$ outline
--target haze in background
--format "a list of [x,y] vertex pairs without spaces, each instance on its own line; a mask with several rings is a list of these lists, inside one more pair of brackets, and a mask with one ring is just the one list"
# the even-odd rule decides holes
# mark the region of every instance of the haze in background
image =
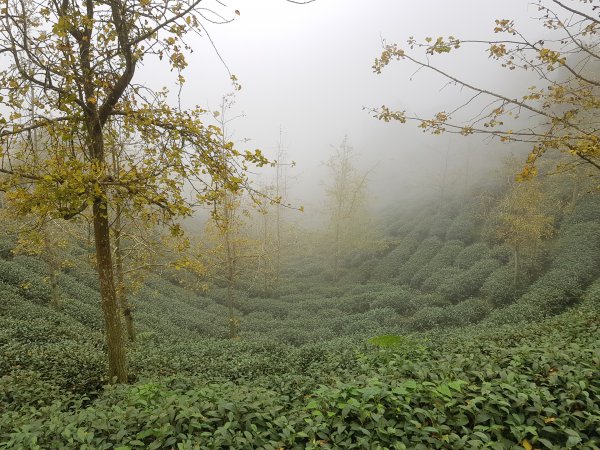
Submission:
[[[375,119],[362,106],[377,107],[383,104],[416,113],[441,110],[459,97],[456,86],[444,86],[443,80],[425,72],[414,74],[415,67],[403,62],[393,64],[381,75],[375,75],[370,68],[382,49],[382,39],[404,45],[408,37],[449,36],[470,39],[482,39],[493,36],[494,19],[513,18],[519,24],[530,23],[537,9],[522,0],[492,1],[471,1],[319,0],[302,6],[280,0],[236,0],[217,10],[227,17],[237,17],[231,24],[206,26],[211,39],[204,36],[195,38],[182,94],[182,106],[200,105],[216,111],[223,95],[233,91],[226,68],[219,58],[219,54],[244,87],[237,93],[234,113],[246,116],[232,123],[236,138],[249,138],[246,147],[259,148],[271,157],[275,157],[281,127],[288,159],[298,163],[290,173],[291,201],[305,206],[308,213],[319,210],[326,170],[323,164],[346,134],[359,156],[357,161],[364,170],[374,169],[369,177],[372,199],[379,205],[436,193],[444,179],[449,187],[466,187],[507,154],[519,148],[473,138],[425,135],[413,125],[386,124]],[[532,83],[519,73],[502,70],[496,62],[488,60],[483,46],[480,52],[437,56],[434,62],[465,79],[491,88],[501,85],[504,93],[516,95]],[[152,62],[148,62],[141,75],[152,85],[170,84],[168,80],[153,78]]]

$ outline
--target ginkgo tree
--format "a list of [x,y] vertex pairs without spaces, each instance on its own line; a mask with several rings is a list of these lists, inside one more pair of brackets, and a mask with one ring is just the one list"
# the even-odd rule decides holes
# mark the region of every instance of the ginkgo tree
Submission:
[[[600,78],[597,74],[600,61],[600,19],[597,14],[598,2],[594,0],[539,0],[533,4],[537,7],[538,34],[534,39],[530,28],[509,19],[496,19],[493,31],[499,37],[491,39],[470,40],[453,37],[426,38],[422,41],[409,37],[406,47],[385,43],[383,52],[375,61],[373,68],[379,74],[391,63],[397,60],[410,63],[419,70],[426,70],[437,74],[446,82],[456,86],[467,96],[454,105],[446,105],[431,116],[423,116],[385,106],[372,110],[378,118],[385,121],[416,122],[420,128],[433,134],[454,133],[465,135],[480,134],[497,138],[504,142],[523,142],[532,146],[520,176],[523,180],[536,175],[536,161],[547,152],[560,152],[569,156],[567,164],[573,166],[582,164],[600,171]],[[446,54],[452,54],[473,46],[481,48],[482,52],[508,70],[532,74],[539,81],[517,97],[503,90],[501,86],[492,90],[474,82],[466,81],[466,74],[458,74],[435,63],[436,57]]]
[[513,253],[513,282],[515,291],[519,289],[523,254],[539,252],[542,242],[553,234],[554,228],[554,217],[543,210],[552,200],[546,195],[537,183],[534,181],[529,183],[515,183],[497,204],[496,211],[494,233],[497,238],[509,246]]
[[[134,81],[141,64],[148,61],[165,65],[178,75],[178,83],[185,82],[181,72],[187,66],[186,55],[191,50],[185,38],[191,33],[203,33],[206,21],[221,16],[202,0],[7,0],[2,3],[0,14],[0,99],[3,115],[0,121],[0,191],[6,192],[6,200],[15,211],[45,218],[73,219],[81,214],[91,213],[98,275],[106,333],[109,377],[123,383],[128,379],[124,341],[113,270],[109,213],[112,202],[126,204],[141,217],[159,213],[162,223],[171,225],[174,235],[181,231],[174,220],[190,213],[196,203],[211,203],[215,195],[213,185],[234,193],[245,187],[247,164],[265,165],[267,161],[259,151],[238,152],[232,145],[220,145],[220,129],[203,123],[204,111],[199,107],[184,110],[170,106],[167,89],[153,90]],[[106,144],[108,130],[118,126],[128,145],[121,154],[118,174],[111,170],[110,152]],[[36,148],[21,144],[31,130],[42,130],[47,139],[44,159],[35,158]],[[185,187],[193,185],[194,197]],[[29,117],[24,111],[35,111]]]
[[339,146],[335,147],[334,152],[330,157],[326,164],[329,171],[329,175],[326,187],[329,221],[328,238],[331,244],[331,265],[333,278],[336,282],[339,278],[341,261],[350,249],[355,248],[366,239],[366,219],[364,211],[368,172],[361,172],[356,166],[354,161],[356,154],[346,135]]

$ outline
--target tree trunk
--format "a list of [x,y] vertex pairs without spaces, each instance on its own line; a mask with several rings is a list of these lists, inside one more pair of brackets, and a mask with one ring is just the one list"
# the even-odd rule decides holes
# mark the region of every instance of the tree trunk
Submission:
[[517,245],[514,249],[514,281],[513,279],[515,292],[517,292],[519,288],[520,265],[520,255],[519,248]]
[[135,342],[136,336],[132,313],[132,308],[129,303],[125,284],[124,275],[122,250],[121,227],[121,209],[120,205],[116,205],[116,216],[113,229],[115,252],[115,266],[117,278],[117,296],[119,305],[124,318],[128,338],[130,342]]
[[336,283],[339,277],[339,260],[340,254],[339,256],[340,250],[340,229],[341,225],[340,223],[341,219],[339,216],[336,220],[335,229],[334,241],[333,264],[333,278]]
[[56,309],[60,309],[60,290],[58,282],[58,278],[59,270],[52,269],[50,277],[51,289],[51,302],[52,306]]
[[226,232],[227,264],[228,268],[227,283],[227,296],[229,332],[229,337],[232,339],[238,339],[237,321],[234,310],[234,294],[233,289],[235,281],[235,263],[231,248],[231,244],[229,238],[229,231]]
[[126,364],[126,358],[121,321],[116,293],[111,255],[110,232],[106,199],[101,196],[95,199],[93,206],[93,223],[96,254],[103,314],[104,314],[109,371],[108,375],[111,380],[115,379],[119,383],[126,383],[128,380]]

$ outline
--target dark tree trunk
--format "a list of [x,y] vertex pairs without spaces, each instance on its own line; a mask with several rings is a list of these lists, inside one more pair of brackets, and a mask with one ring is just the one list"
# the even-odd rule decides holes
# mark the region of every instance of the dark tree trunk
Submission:
[[111,254],[110,233],[106,198],[102,196],[95,199],[93,206],[93,222],[96,254],[103,314],[104,314],[109,371],[110,380],[116,379],[119,384],[128,382],[125,348],[123,340],[122,326],[121,321],[115,286]]
[[115,249],[115,266],[118,286],[117,287],[117,296],[119,305],[124,318],[128,338],[130,342],[135,342],[136,336],[132,313],[132,308],[128,300],[127,292],[124,278],[123,259],[122,245],[121,228],[121,207],[117,204],[116,211],[116,217],[113,229]]
[[520,276],[520,253],[519,248],[517,245],[514,249],[514,280],[513,278],[515,292],[516,291],[517,292],[519,288]]
[[60,290],[58,282],[58,278],[59,272],[58,270],[52,269],[50,277],[51,289],[51,302],[52,306],[56,309],[60,309]]

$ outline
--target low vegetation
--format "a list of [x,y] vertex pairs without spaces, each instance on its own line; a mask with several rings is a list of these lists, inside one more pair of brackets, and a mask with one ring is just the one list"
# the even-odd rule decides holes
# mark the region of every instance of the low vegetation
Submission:
[[[454,230],[467,214],[451,204],[447,211],[431,211],[417,220],[401,213],[375,248],[350,249],[339,263],[340,282],[331,282],[323,270],[311,270],[309,265],[327,264],[328,255],[285,257],[282,278],[274,296],[267,298],[252,293],[255,279],[242,273],[234,298],[239,336],[230,339],[228,285],[215,282],[208,291],[195,291],[167,276],[149,275],[134,298],[137,339],[128,345],[130,384],[108,385],[102,318],[96,281],[84,265],[71,265],[60,272],[61,307],[52,304],[48,288],[48,265],[38,258],[7,253],[0,263],[0,402],[0,448],[58,449],[267,448],[448,448],[597,448],[600,444],[600,277],[600,221],[593,209],[595,194],[585,194],[556,218],[556,233],[535,252],[523,253],[520,284],[514,285],[513,251],[486,229],[494,223],[477,213],[471,225],[478,237],[461,239]],[[427,231],[428,220],[435,221],[444,213],[448,230]]]

